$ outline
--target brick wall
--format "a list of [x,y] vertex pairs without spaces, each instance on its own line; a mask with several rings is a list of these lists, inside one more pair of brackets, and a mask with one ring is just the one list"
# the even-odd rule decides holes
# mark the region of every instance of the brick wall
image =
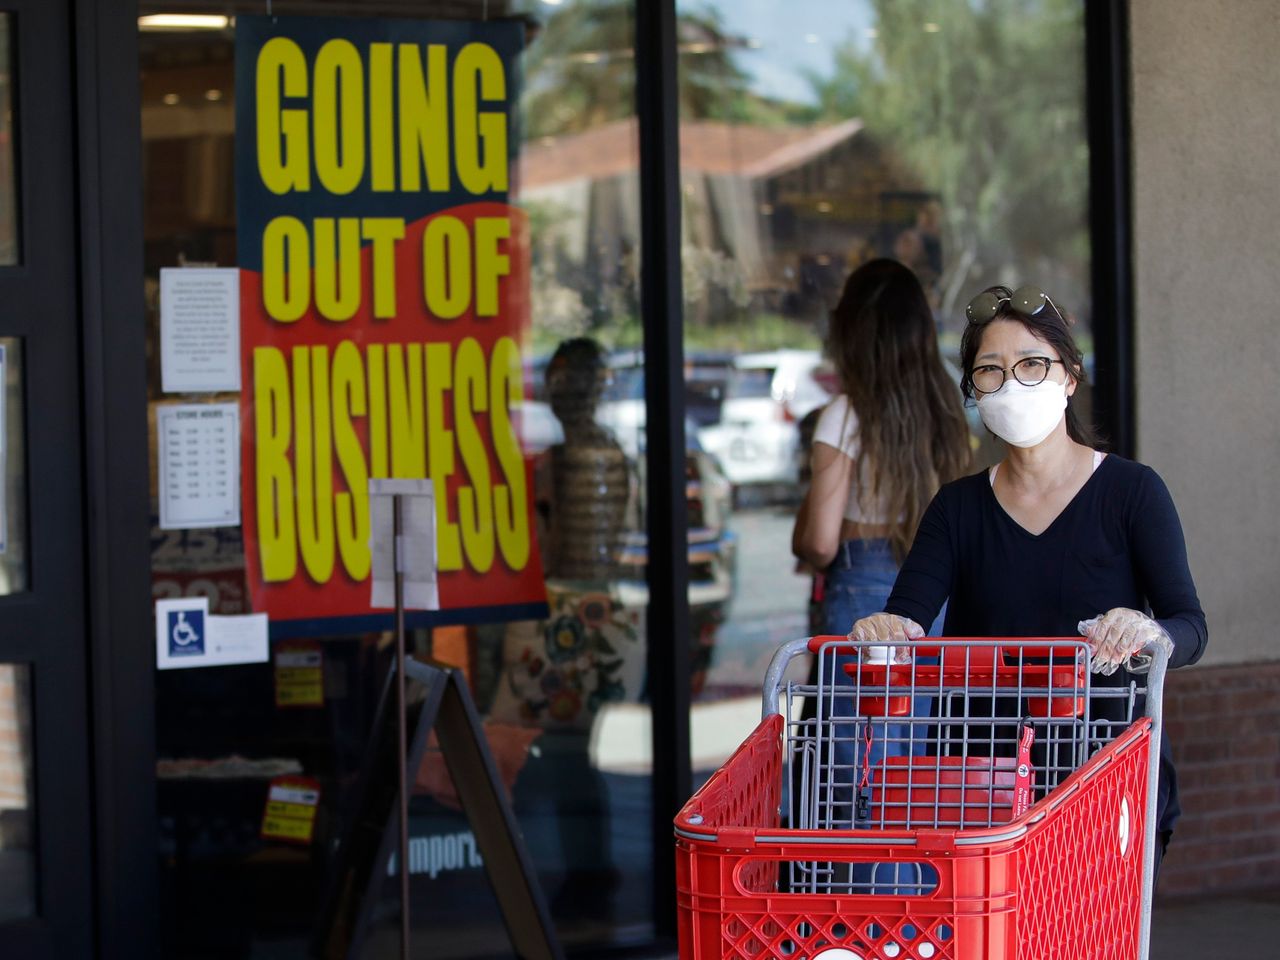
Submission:
[[1166,690],[1166,729],[1172,739],[1183,814],[1161,871],[1159,893],[1162,898],[1204,893],[1280,886],[1280,662],[1200,667],[1170,672]]

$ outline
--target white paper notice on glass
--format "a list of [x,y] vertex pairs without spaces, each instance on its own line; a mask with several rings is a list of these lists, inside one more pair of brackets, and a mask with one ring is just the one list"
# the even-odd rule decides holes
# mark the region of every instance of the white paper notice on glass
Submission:
[[240,389],[239,327],[239,270],[235,268],[183,268],[161,268],[160,275],[161,360],[162,388],[165,393],[185,392],[236,391]]
[[161,529],[178,529],[237,526],[240,522],[239,481],[239,413],[237,403],[218,404],[184,404],[162,405],[157,408],[159,491],[159,516]]
[[372,581],[371,607],[393,610],[396,549],[393,500],[398,494],[401,498],[403,514],[400,556],[404,577],[404,604],[406,609],[429,610],[439,609],[436,563],[435,523],[436,519],[434,488],[431,480],[369,479],[371,529]]
[[162,599],[155,603],[157,669],[185,669],[201,667],[267,662],[269,657],[268,618],[266,614],[254,614],[239,616],[211,616],[208,609],[208,597]]

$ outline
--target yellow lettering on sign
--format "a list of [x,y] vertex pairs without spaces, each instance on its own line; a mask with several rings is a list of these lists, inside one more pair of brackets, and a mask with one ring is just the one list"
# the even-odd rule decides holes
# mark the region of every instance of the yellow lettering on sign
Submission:
[[306,312],[310,299],[310,243],[306,228],[298,218],[281,216],[272,219],[267,225],[263,239],[262,298],[267,313],[272,319],[282,322],[295,322]]
[[405,232],[405,220],[398,218],[367,218],[362,221],[362,238],[370,242],[370,254],[372,266],[373,316],[377,319],[391,319],[397,314],[395,251],[396,242],[404,238]]
[[332,472],[332,455],[328,347],[318,346],[292,348],[293,370],[294,418],[296,424],[295,453],[298,534],[304,567],[314,583],[327,583],[332,574],[335,556]]
[[385,349],[382,344],[371,344],[367,349],[367,368],[368,376],[369,410],[370,474],[373,478],[385,479],[390,477],[389,466]]
[[419,343],[406,344],[390,344],[387,348],[389,418],[391,429],[391,476],[396,478],[419,479],[426,477],[426,437],[424,423],[422,349]]
[[509,239],[511,235],[511,223],[507,217],[480,217],[475,222],[475,253],[476,317],[494,317],[498,315],[500,278],[510,275],[510,257],[499,251],[499,241]]
[[392,121],[392,110],[394,102],[392,69],[394,49],[392,44],[375,42],[369,46],[369,138],[371,186],[374,192],[389,192],[395,190],[395,162]]
[[307,146],[308,127],[307,110],[281,107],[281,97],[302,97],[307,95],[307,66],[305,56],[294,41],[285,37],[274,37],[262,46],[257,60],[254,96],[256,104],[256,142],[259,174],[265,186],[275,194],[285,194],[292,190],[305,191],[310,190],[310,170]]
[[399,126],[401,191],[415,192],[421,189],[422,169],[426,170],[427,188],[431,191],[446,191],[450,190],[447,51],[443,45],[433,44],[427,46],[427,70],[424,78],[421,49],[417,44],[401,44],[398,49],[399,69]]
[[490,425],[491,439],[505,482],[494,485],[494,508],[498,541],[504,561],[512,570],[522,570],[528,564],[531,548],[531,536],[528,513],[526,478],[523,456],[509,411],[522,405],[521,364],[519,348],[511,337],[502,337],[496,342],[490,358]]
[[317,218],[314,222],[314,278],[316,307],[321,316],[333,321],[345,321],[354,316],[361,303],[361,223],[356,218]]
[[334,39],[323,44],[316,58],[314,67],[313,144],[316,172],[325,189],[334,194],[345,195],[356,189],[363,178],[365,157],[364,80],[361,57],[355,46],[346,39]]
[[255,469],[257,516],[257,532],[263,580],[269,583],[291,580],[296,570],[296,534],[294,520],[293,477],[288,453],[291,441],[291,422],[288,373],[282,351],[272,347],[257,347],[253,353],[255,428]]
[[440,571],[490,572],[498,555],[511,571],[526,569],[532,550],[526,465],[511,413],[523,400],[520,349],[511,337],[499,337],[488,357],[478,339],[467,336],[455,348],[448,342],[372,344],[365,348],[345,339],[332,349],[325,345],[295,345],[288,358],[275,347],[258,347],[253,353],[255,448],[252,455],[256,489],[258,549],[264,581],[274,583],[293,579],[301,568],[312,583],[329,583],[340,568],[353,582],[367,579],[370,569],[368,480],[372,476],[433,479],[436,491],[437,558]]
[[454,64],[453,83],[454,107],[454,150],[459,180],[466,190],[474,194],[506,190],[508,186],[507,129],[506,110],[480,111],[477,100],[500,102],[506,99],[506,78],[502,60],[492,47],[481,43],[468,43],[458,54]]
[[453,433],[444,426],[444,396],[452,387],[451,351],[449,343],[428,343],[426,347],[426,392],[428,432],[431,439],[429,451],[429,475],[435,483],[437,519],[437,560],[440,571],[462,570],[462,554],[459,529],[455,521],[450,518],[448,509],[447,482],[455,469],[453,442]]
[[[367,171],[373,192],[445,192],[452,189],[453,166],[462,189],[477,195],[509,189],[509,129],[506,68],[499,54],[488,44],[473,42],[461,47],[450,64],[446,45],[370,43],[366,62],[353,42],[340,37],[326,41],[317,52],[309,78],[307,58],[294,40],[274,36],[259,51],[255,75],[256,147],[259,173],[266,188],[276,194],[309,190],[312,165],[323,188],[334,195],[348,195],[360,187]],[[308,106],[284,106],[284,100],[309,98]]]
[[471,264],[470,237],[466,226],[455,217],[440,214],[429,221],[423,234],[423,277],[425,301],[429,312],[439,319],[455,319],[465,313],[471,298]]
[[334,444],[346,489],[335,494],[336,527],[338,547],[344,569],[353,580],[362,581],[368,576],[371,564],[369,503],[367,494],[369,474],[364,452],[352,421],[352,417],[364,417],[366,410],[365,375],[358,348],[351,341],[343,341],[335,351],[333,365],[333,396]]
[[456,352],[454,394],[456,432],[459,452],[468,478],[458,489],[458,523],[467,560],[471,569],[483,573],[491,568],[495,552],[490,469],[488,455],[482,437],[473,417],[473,411],[486,412],[489,400],[486,388],[487,373],[484,354],[477,340],[469,337],[462,340]]

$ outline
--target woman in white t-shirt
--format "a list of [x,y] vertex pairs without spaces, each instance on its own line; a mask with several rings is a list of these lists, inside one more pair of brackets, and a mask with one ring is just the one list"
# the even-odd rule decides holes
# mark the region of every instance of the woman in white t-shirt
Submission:
[[[829,323],[828,351],[837,368],[842,392],[823,410],[814,433],[811,457],[811,483],[795,521],[792,544],[794,554],[824,576],[821,618],[825,634],[844,635],[856,620],[883,609],[920,520],[940,485],[964,475],[970,461],[970,445],[961,391],[940,360],[933,318],[922,287],[910,269],[893,260],[877,258],[851,273]],[[853,743],[838,742],[838,764],[855,762]]]

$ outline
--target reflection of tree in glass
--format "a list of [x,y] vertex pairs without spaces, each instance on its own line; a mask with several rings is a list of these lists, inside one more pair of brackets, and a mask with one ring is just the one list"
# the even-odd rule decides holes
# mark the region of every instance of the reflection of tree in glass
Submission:
[[838,49],[830,75],[809,75],[822,119],[861,118],[869,133],[906,162],[942,200],[945,210],[942,228],[945,257],[941,304],[944,317],[955,319],[959,300],[986,278],[1033,275],[1054,286],[1068,302],[1079,302],[1088,269],[1087,199],[1088,157],[1084,111],[1083,5],[1076,0],[989,0],[969,3],[932,0],[872,0],[877,32],[870,44],[852,38]]
[[550,201],[524,199],[521,204],[528,218],[531,255],[530,290],[532,314],[537,322],[536,336],[542,348],[552,347],[561,340],[586,333],[591,329],[591,310],[580,291],[588,287],[574,259],[567,251],[568,232],[578,225],[573,211]]
[[[554,11],[531,45],[526,58],[525,135],[530,139],[578,132],[635,115],[634,0],[604,0],[567,4]],[[732,51],[746,42],[726,34],[716,12],[681,13],[677,25],[680,50],[680,110],[682,119],[755,120],[745,74],[733,63]]]

